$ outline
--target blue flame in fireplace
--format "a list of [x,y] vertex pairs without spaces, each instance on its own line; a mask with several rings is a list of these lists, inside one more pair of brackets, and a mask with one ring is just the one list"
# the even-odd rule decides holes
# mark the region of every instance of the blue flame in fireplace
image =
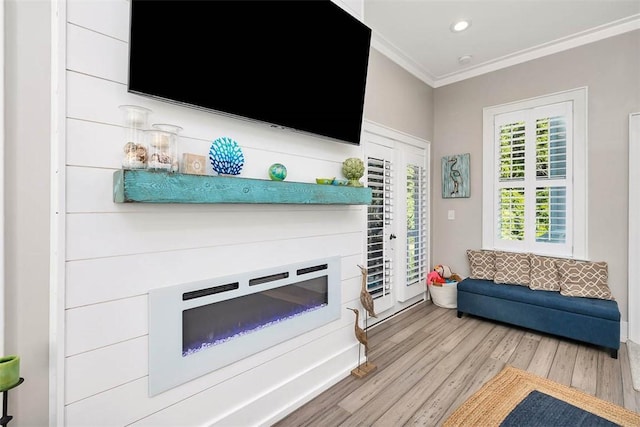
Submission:
[[312,279],[222,301],[197,307],[183,311],[183,337],[182,356],[187,356],[207,348],[218,345],[236,338],[328,306],[328,293],[327,276]]

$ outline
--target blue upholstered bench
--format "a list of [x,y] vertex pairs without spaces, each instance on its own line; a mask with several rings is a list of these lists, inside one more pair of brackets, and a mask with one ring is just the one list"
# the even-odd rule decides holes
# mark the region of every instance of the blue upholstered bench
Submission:
[[457,288],[457,309],[459,318],[465,313],[503,322],[608,348],[612,357],[616,359],[620,343],[620,313],[616,301],[590,298],[562,296],[558,291],[533,290],[526,286],[497,284],[492,281],[467,278],[459,282]]

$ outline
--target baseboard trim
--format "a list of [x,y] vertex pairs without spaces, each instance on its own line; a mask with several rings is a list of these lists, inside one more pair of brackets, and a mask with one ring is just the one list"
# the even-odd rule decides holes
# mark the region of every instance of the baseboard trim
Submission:
[[247,403],[226,414],[222,417],[215,420],[214,425],[245,425],[249,424],[267,427],[272,425],[297,409],[348,376],[352,370],[358,365],[358,344],[354,344],[347,347],[292,377],[287,378],[281,383]]
[[626,321],[621,321],[620,326],[620,341],[623,342],[627,342],[628,338],[628,322]]

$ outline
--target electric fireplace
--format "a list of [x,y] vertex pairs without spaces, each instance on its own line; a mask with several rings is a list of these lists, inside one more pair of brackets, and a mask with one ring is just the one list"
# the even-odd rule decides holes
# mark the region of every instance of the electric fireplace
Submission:
[[340,257],[332,257],[208,280],[177,285],[149,291],[149,395],[152,396],[335,320],[340,318]]

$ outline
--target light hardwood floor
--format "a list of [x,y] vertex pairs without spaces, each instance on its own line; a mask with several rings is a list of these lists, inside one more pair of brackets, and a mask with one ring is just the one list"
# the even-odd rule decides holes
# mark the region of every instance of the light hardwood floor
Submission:
[[507,364],[576,388],[636,412],[640,410],[640,393],[633,389],[627,347],[622,342],[618,359],[611,358],[607,350],[466,315],[458,320],[456,310],[439,308],[429,301],[420,303],[367,331],[370,348],[369,361],[377,366],[377,370],[364,378],[347,377],[274,425],[274,427],[303,426],[382,426],[386,427],[408,425],[439,426],[462,403],[483,384],[494,376]]

